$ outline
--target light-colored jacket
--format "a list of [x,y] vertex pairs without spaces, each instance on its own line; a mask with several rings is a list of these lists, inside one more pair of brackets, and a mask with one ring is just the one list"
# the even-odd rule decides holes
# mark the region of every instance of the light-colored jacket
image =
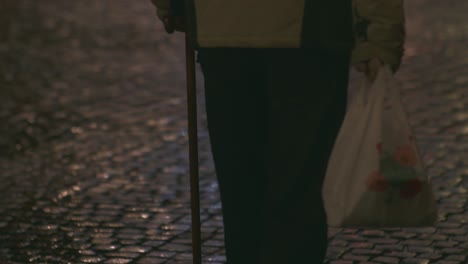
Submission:
[[[187,33],[190,34],[194,48],[223,47],[284,48],[292,48],[320,46],[338,51],[352,51],[352,64],[362,62],[377,57],[387,64],[391,65],[394,71],[399,68],[403,54],[403,50],[405,35],[405,21],[403,0],[260,0],[189,0],[186,16],[190,26]],[[153,0],[157,8],[157,14],[160,19],[170,14],[170,0]]]

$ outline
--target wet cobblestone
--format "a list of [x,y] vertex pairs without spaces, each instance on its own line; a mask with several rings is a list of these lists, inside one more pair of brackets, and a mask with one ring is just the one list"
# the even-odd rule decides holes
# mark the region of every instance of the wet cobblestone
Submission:
[[[7,0],[0,3],[0,124],[0,264],[25,263],[190,263],[190,214],[184,71],[184,40],[182,34],[167,36],[156,18],[150,1],[137,1],[128,6],[128,1],[118,0],[109,1]],[[439,222],[435,228],[363,230],[357,229],[329,229],[330,243],[326,264],[371,263],[426,263],[465,264],[468,260],[468,197],[468,54],[466,48],[468,44],[468,3],[458,0],[407,0],[407,32],[406,54],[398,77],[404,85],[404,101],[434,184],[440,208]],[[225,263],[221,210],[206,127],[203,105],[203,82],[198,68],[200,128],[199,134],[202,210],[202,230],[204,263]],[[351,92],[360,77],[352,73]]]

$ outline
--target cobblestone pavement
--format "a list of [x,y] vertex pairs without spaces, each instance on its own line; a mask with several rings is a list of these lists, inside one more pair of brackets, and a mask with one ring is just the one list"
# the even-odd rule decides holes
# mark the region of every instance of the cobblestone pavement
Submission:
[[[0,182],[0,263],[191,263],[189,187],[185,95],[183,34],[167,36],[156,19],[150,1],[107,1],[7,0],[0,10],[0,16],[4,20],[7,12],[15,21],[1,24],[1,37],[9,40],[0,44]],[[363,230],[357,229],[331,229],[327,264],[365,263],[467,264],[468,246],[468,50],[468,2],[460,0],[412,0],[407,2],[407,20],[408,38],[405,58],[398,76],[404,83],[404,100],[435,186],[440,207],[439,221],[435,228]],[[201,73],[198,69],[200,113],[200,145],[202,228],[204,263],[225,263],[223,240],[221,208],[207,134],[203,106]],[[353,73],[350,88],[355,86],[359,78]]]

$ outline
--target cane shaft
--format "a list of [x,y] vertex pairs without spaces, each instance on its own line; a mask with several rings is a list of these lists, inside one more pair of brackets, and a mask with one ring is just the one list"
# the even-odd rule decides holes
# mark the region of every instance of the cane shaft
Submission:
[[189,152],[190,174],[191,197],[192,229],[192,237],[193,259],[193,264],[201,264],[201,227],[200,218],[199,175],[198,152],[197,120],[197,102],[195,69],[195,56],[194,51],[190,44],[189,38],[189,34],[185,34],[186,44],[186,71],[188,110],[189,143]]

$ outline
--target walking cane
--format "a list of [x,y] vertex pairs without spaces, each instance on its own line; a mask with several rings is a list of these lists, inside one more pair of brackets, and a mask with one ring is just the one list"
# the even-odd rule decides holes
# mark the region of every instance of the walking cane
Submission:
[[[189,5],[189,0],[171,0],[171,9],[172,19],[179,16],[181,17],[185,17],[185,29],[186,27],[185,40],[186,68],[187,100],[188,112],[189,148],[190,185],[191,193],[191,209],[192,231],[192,240],[193,264],[202,264],[201,247],[201,235],[200,212],[199,181],[198,147],[197,124],[197,103],[195,65],[195,55],[194,50],[191,45],[191,41],[189,32],[189,20],[187,17]],[[167,32],[171,33],[175,30],[166,28]]]
[[201,234],[200,211],[199,182],[198,151],[197,120],[197,108],[196,91],[195,60],[194,51],[190,44],[189,34],[185,33],[186,57],[186,69],[188,112],[189,140],[189,152],[190,174],[191,198],[192,228],[192,238],[193,260],[193,264],[201,264]]

